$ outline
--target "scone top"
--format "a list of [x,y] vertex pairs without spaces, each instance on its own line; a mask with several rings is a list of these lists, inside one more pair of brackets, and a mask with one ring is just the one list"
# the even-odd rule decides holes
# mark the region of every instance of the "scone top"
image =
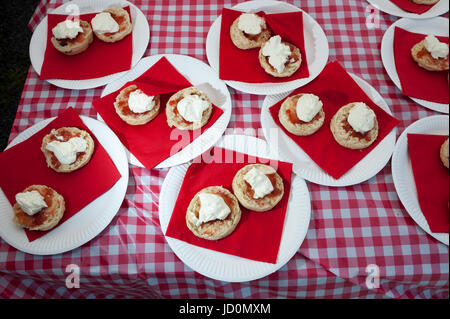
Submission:
[[119,25],[116,21],[112,16],[110,12],[100,12],[102,13],[98,13],[91,21],[91,24],[94,31],[100,34],[110,33],[114,33],[119,31]]
[[264,19],[253,13],[244,13],[239,16],[238,21],[238,29],[245,33],[245,34],[252,35],[252,36],[260,34],[262,30],[266,28],[266,24]]
[[39,212],[43,209],[49,207],[45,201],[44,197],[36,190],[29,190],[31,191],[26,191],[16,194],[15,197],[16,201],[24,212],[29,215],[32,216]]
[[297,100],[296,109],[296,114],[299,120],[305,122],[309,122],[319,113],[323,106],[323,104],[319,97],[313,94],[304,94]]
[[274,191],[274,188],[270,180],[262,170],[256,167],[252,167],[244,176],[244,180],[248,183],[253,191],[253,198],[256,199],[262,198]]
[[204,192],[206,193],[199,193],[198,196],[200,203],[200,208],[198,212],[198,218],[194,212],[190,211],[189,213],[193,215],[192,218],[194,220],[197,227],[201,225],[210,221],[219,220],[223,220],[228,217],[231,211],[230,207],[226,204],[223,198],[217,194]]
[[365,103],[359,102],[354,104],[349,113],[347,120],[350,125],[353,129],[355,131],[359,133],[364,134],[369,131],[372,130],[375,124],[375,120],[376,116],[373,110],[368,107]]
[[79,21],[73,21],[69,19],[67,19],[59,23],[52,29],[52,33],[55,38],[59,40],[68,39],[74,39],[76,38],[78,34],[83,32],[83,28],[81,26]]
[[63,173],[68,173],[78,169],[86,165],[90,160],[94,151],[94,141],[90,134],[86,131],[75,127],[61,127],[57,129],[54,129],[48,134],[43,137],[42,142],[41,149],[46,159],[47,165],[55,171]]
[[54,139],[45,146],[46,150],[52,152],[59,162],[63,164],[69,165],[74,163],[77,159],[77,154],[85,152],[87,148],[87,141],[81,136],[73,136],[66,138],[55,131],[54,134]]
[[424,45],[426,49],[431,55],[434,59],[447,58],[449,54],[449,45],[445,43],[441,42],[433,35],[428,35],[424,40]]
[[290,46],[283,43],[281,37],[277,35],[270,38],[262,47],[261,51],[263,55],[267,58],[269,63],[278,73],[282,73],[284,71],[286,63],[290,62],[292,52]]
[[177,109],[179,113],[187,122],[196,123],[201,122],[203,113],[210,105],[209,101],[204,100],[198,95],[194,94],[190,94],[182,98],[177,104]]
[[128,106],[130,110],[134,113],[139,114],[147,112],[153,109],[155,106],[154,96],[150,96],[145,94],[142,90],[138,89],[134,91],[133,91],[129,94],[128,101]]

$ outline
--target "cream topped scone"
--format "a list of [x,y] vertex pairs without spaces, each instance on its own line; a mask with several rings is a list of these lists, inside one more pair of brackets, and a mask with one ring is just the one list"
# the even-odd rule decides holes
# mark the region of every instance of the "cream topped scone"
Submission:
[[186,221],[187,227],[197,236],[209,240],[217,240],[225,237],[233,232],[240,220],[241,216],[241,212],[238,201],[233,194],[226,189],[219,186],[213,186],[203,189],[194,196],[189,205],[186,214]]
[[98,38],[103,41],[113,43],[121,40],[132,32],[132,26],[131,22],[130,17],[127,11],[121,8],[111,8],[105,10],[102,12],[97,14],[91,21],[93,31]]
[[270,210],[277,205],[282,198],[284,193],[284,186],[282,178],[278,174],[275,169],[270,166],[261,164],[251,164],[245,166],[236,173],[232,183],[233,192],[241,204],[246,208],[253,211],[264,212]]
[[271,193],[274,189],[274,188],[270,180],[264,172],[260,169],[256,167],[252,167],[244,176],[244,180],[248,183],[253,191],[253,199],[257,199],[262,198]]
[[265,19],[253,13],[243,13],[234,21],[230,29],[230,36],[234,45],[240,49],[246,50],[261,47],[262,44],[270,38],[271,32],[266,23]]
[[24,212],[30,216],[34,215],[43,209],[49,207],[45,201],[43,196],[36,190],[28,191],[16,194],[15,197],[16,201]]
[[318,131],[324,123],[325,117],[325,113],[323,110],[323,104],[319,97],[313,94],[305,94],[301,93],[288,97],[282,104],[278,114],[281,124],[291,133],[298,136],[306,136],[311,135]]
[[331,130],[335,139],[341,146],[352,149],[362,149],[371,145],[376,139],[378,135],[378,124],[375,112],[364,103],[360,102],[355,103],[351,103],[341,107],[331,120],[330,127]]
[[411,54],[413,58],[418,64],[421,67],[427,70],[432,71],[442,71],[449,70],[449,44],[441,42],[433,35],[428,35],[425,39],[416,44],[411,50]]
[[98,14],[91,20],[91,23],[94,33],[102,34],[109,33],[114,33],[119,31],[119,25],[109,12],[102,12]]
[[41,150],[44,154],[48,166],[58,172],[71,172],[81,168],[87,164],[91,158],[94,150],[94,141],[88,132],[79,129],[75,127],[64,127],[57,129],[53,129],[50,134],[44,136],[41,147]]
[[114,103],[115,110],[119,117],[127,123],[131,125],[142,125],[148,123],[158,115],[160,110],[160,95],[152,96],[148,95],[138,88],[137,85],[132,84],[121,90]]
[[57,225],[65,212],[65,203],[64,198],[53,189],[44,185],[31,185],[21,192],[15,195],[16,202],[13,207],[14,215],[14,223],[23,228],[43,231],[51,229]]
[[203,127],[208,121],[212,112],[212,103],[206,95],[195,87],[189,87],[178,92],[171,96],[166,105],[166,114],[169,127],[175,127],[182,130],[194,130]]
[[259,60],[261,65],[266,72],[267,73],[275,77],[288,77],[295,73],[299,68],[301,64],[301,54],[299,49],[295,46],[287,42],[283,41],[279,35],[271,37],[266,43],[264,43],[259,52]]
[[76,21],[68,20],[64,20],[56,25],[52,30],[52,35],[51,41],[55,48],[59,51],[67,55],[75,55],[84,52],[89,46],[93,41],[93,33],[90,25],[88,22],[75,20]]

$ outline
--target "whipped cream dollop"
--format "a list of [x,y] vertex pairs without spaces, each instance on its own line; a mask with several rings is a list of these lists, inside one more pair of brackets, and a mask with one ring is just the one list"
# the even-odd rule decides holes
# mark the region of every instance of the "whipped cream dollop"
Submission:
[[119,31],[119,25],[114,19],[109,12],[102,12],[98,14],[91,20],[91,24],[94,31],[101,34],[108,33],[114,33]]
[[75,162],[77,158],[77,154],[81,152],[85,152],[87,148],[87,143],[85,139],[81,137],[74,137],[69,139],[69,140],[65,142],[59,141],[53,141],[47,144],[45,148],[49,151],[53,152],[53,153],[61,164],[65,164],[69,165]]
[[33,191],[30,191],[19,193],[15,195],[16,202],[20,205],[21,209],[27,214],[31,216],[37,213],[43,209],[48,207],[45,201],[43,196],[37,191],[35,190],[31,190]]
[[231,210],[222,197],[218,195],[209,193],[199,193],[200,207],[198,219],[192,211],[191,214],[193,215],[196,226],[200,226],[200,225],[209,221],[216,220],[223,220],[230,214]]
[[73,39],[77,37],[78,33],[83,32],[83,28],[80,25],[79,21],[66,20],[57,24],[52,30],[53,35],[57,39]]
[[424,45],[427,51],[431,54],[434,59],[445,58],[449,55],[449,45],[445,43],[441,42],[433,35],[429,35],[425,38],[424,43]]
[[253,198],[256,199],[262,198],[267,195],[271,193],[274,189],[272,184],[270,180],[260,169],[254,167],[248,171],[243,177],[245,181],[249,184],[254,192]]
[[142,91],[138,89],[130,93],[128,100],[128,105],[131,111],[135,113],[143,113],[149,111],[153,109],[155,105],[154,96],[149,96],[147,95]]
[[200,96],[196,95],[188,95],[178,102],[177,107],[179,113],[186,121],[191,122],[200,122],[202,118],[203,113],[210,105],[208,101],[203,100]]
[[320,101],[319,97],[313,94],[304,94],[297,100],[296,111],[297,117],[302,121],[306,122],[310,122],[319,112],[322,108],[324,104]]
[[288,62],[289,58],[291,54],[291,50],[289,46],[282,43],[281,41],[281,37],[278,35],[272,37],[266,42],[262,48],[262,53],[265,57],[269,57],[268,60],[269,64],[275,68],[278,73],[282,73],[284,71],[286,62]]
[[253,13],[244,13],[239,16],[238,21],[238,29],[250,35],[255,35],[260,34],[265,23],[264,19]]
[[375,120],[376,116],[373,110],[368,107],[365,103],[359,102],[352,107],[349,113],[347,120],[350,125],[355,131],[363,134],[369,131],[373,128],[375,124]]

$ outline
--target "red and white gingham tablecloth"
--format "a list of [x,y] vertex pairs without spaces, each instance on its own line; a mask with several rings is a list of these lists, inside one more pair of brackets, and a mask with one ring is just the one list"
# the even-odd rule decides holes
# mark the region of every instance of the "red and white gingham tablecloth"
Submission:
[[[242,283],[231,283],[214,280],[198,274],[184,264],[170,249],[162,233],[158,216],[159,194],[167,170],[151,170],[130,166],[130,177],[127,194],[119,211],[108,227],[88,243],[70,252],[51,256],[36,256],[20,252],[0,239],[0,297],[5,298],[351,298],[449,298],[449,248],[431,237],[418,227],[402,206],[395,191],[390,162],[380,173],[366,182],[355,186],[336,188],[308,183],[312,202],[312,216],[307,236],[299,250],[289,262],[278,271],[261,279]],[[330,60],[339,60],[347,70],[360,76],[377,89],[387,102],[395,117],[401,120],[399,134],[414,121],[435,114],[402,95],[389,78],[383,67],[380,54],[381,40],[385,30],[398,18],[379,12],[379,25],[372,29],[366,25],[367,16],[374,13],[367,2],[359,0],[298,0],[289,2],[308,12],[324,29],[330,45]],[[237,0],[215,1],[198,0],[186,1],[136,1],[132,2],[141,9],[148,19],[151,33],[150,43],[145,56],[168,53],[188,55],[207,62],[205,44],[209,28],[223,8],[238,4]],[[11,140],[20,132],[38,122],[55,115],[70,104],[82,115],[97,117],[91,102],[101,95],[102,88],[78,91],[61,89],[39,79],[34,70],[30,67],[10,137]],[[234,104],[229,128],[240,129],[261,137],[260,111],[264,97],[242,93],[229,88]],[[28,26],[33,30],[49,11],[61,5],[61,0],[41,0]],[[67,267],[73,264],[80,267],[80,288],[66,288]],[[369,265],[377,265],[379,272],[379,289],[366,286]]]

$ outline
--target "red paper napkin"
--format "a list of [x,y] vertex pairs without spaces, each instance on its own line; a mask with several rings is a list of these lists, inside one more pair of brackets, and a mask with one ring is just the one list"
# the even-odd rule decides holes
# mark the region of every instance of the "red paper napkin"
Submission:
[[[165,106],[170,96],[176,92],[192,85],[188,80],[175,69],[164,56],[157,62],[151,68],[135,80],[127,83],[120,89],[100,99],[93,102],[93,105],[106,123],[116,134],[125,146],[146,168],[151,169],[167,158],[184,148],[200,135],[200,133],[212,126],[223,113],[221,109],[213,105],[213,110],[209,121],[201,130],[189,131],[184,131],[174,128],[168,126],[165,110]],[[161,94],[161,106],[159,115],[150,122],[144,125],[133,126],[126,123],[119,117],[115,111],[114,104],[115,100],[121,89],[131,84],[136,84],[142,91],[151,96]]]
[[[270,162],[266,159],[257,158],[244,154],[215,147],[212,151],[213,162],[209,163],[195,161],[188,169],[183,182],[165,235],[194,245],[220,252],[258,261],[276,263],[290,191],[292,164],[283,162]],[[241,206],[241,220],[232,234],[222,239],[215,241],[206,240],[195,236],[187,227],[185,217],[188,206],[191,200],[197,192],[206,187],[213,186],[221,186],[232,192],[232,181],[237,171],[246,165],[256,163],[261,163],[278,167],[276,172],[283,178],[285,192],[281,201],[270,211],[261,213],[247,210]],[[218,163],[216,154],[220,154],[219,159],[234,159],[235,163]]]
[[[82,121],[74,109],[70,107],[45,127],[26,140],[0,154],[0,186],[11,204],[15,204],[15,195],[31,185],[36,184],[45,185],[53,188],[64,197],[66,205],[66,211],[56,228],[112,187],[121,177],[115,165],[105,150],[92,133]],[[87,165],[76,171],[69,173],[58,173],[47,166],[45,158],[41,150],[42,138],[52,130],[61,127],[76,127],[89,132],[94,140],[95,148],[91,159]],[[44,235],[51,230],[42,232],[26,230],[26,234],[30,242]]]
[[[396,68],[400,81],[403,94],[412,97],[438,103],[449,104],[448,71],[438,72],[429,71],[422,68],[414,61],[411,55],[411,48],[416,44],[424,39],[427,35],[410,32],[395,26],[394,37],[394,55]],[[441,42],[449,43],[449,37],[437,37]]]
[[408,146],[414,178],[418,195],[419,204],[424,215],[432,232],[441,233],[449,233],[449,172],[440,159],[440,148],[448,136],[436,135],[408,134]]
[[414,3],[410,0],[392,0],[390,1],[402,9],[406,11],[418,14],[421,14],[426,12],[432,8],[435,4],[431,5],[418,4]]
[[[40,79],[54,79],[83,80],[101,77],[128,70],[131,68],[133,49],[132,42],[132,33],[116,43],[107,43],[100,40],[94,35],[94,40],[85,52],[72,56],[68,56],[58,51],[51,42],[52,30],[58,23],[67,19],[68,15],[49,14],[48,19],[47,42],[44,59],[40,75]],[[90,23],[96,13],[84,14],[80,15],[80,19]],[[130,7],[123,8],[130,14]]]
[[273,14],[257,13],[265,18],[267,23],[275,35],[280,35],[282,39],[295,45],[300,49],[302,61],[300,68],[292,76],[283,78],[277,78],[267,74],[261,66],[258,58],[259,48],[248,50],[242,50],[236,47],[233,43],[230,36],[230,28],[233,22],[242,12],[224,8],[222,14],[220,41],[219,70],[219,77],[223,80],[233,80],[251,83],[284,82],[309,77],[309,72],[306,58],[303,28],[303,16],[301,11],[297,12],[281,13]]
[[[325,120],[323,126],[313,135],[304,137],[295,135],[288,132],[282,125],[279,120],[278,115],[279,110],[284,99],[272,106],[269,110],[275,122],[312,160],[333,178],[338,179],[366,156],[399,122],[399,121],[377,106],[364,92],[338,62],[332,62],[327,65],[319,76],[314,80],[308,84],[292,92],[289,96],[301,93],[311,93],[317,95],[323,103],[323,107],[325,114]],[[352,102],[365,102],[376,114],[379,127],[378,139],[368,148],[361,150],[353,150],[340,146],[335,140],[330,129],[330,123],[333,116],[341,107]]]

